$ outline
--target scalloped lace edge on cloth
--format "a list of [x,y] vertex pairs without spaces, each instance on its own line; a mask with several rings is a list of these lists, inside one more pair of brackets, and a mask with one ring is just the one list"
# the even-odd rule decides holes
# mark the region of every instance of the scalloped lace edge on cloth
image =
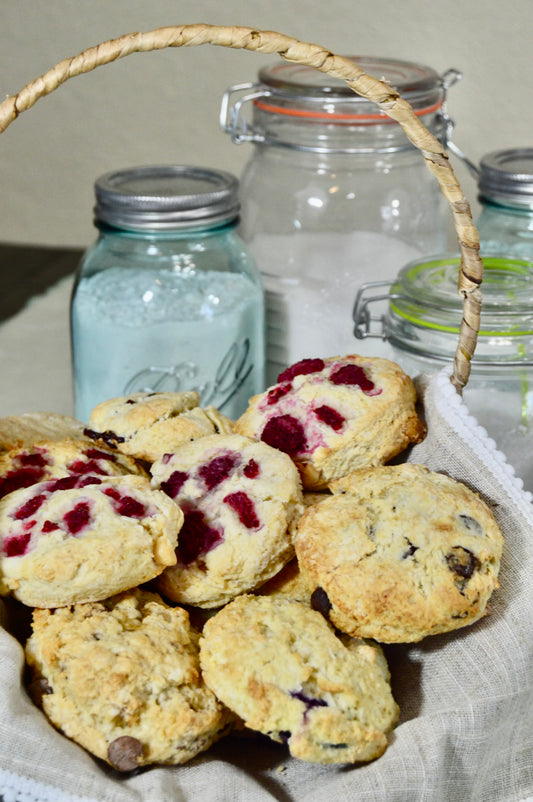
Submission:
[[97,799],[67,794],[54,787],[35,781],[17,774],[12,773],[6,770],[0,769],[0,799],[4,802],[98,802]]
[[[498,448],[495,442],[469,411],[463,400],[450,381],[451,367],[446,367],[434,376],[435,387],[439,392],[434,394],[434,403],[440,414],[457,433],[460,438],[476,453],[504,489],[509,493],[525,515],[531,515],[532,511],[533,494],[524,488],[522,479],[516,476],[514,467],[507,461],[505,456]],[[499,477],[504,476],[504,483]]]

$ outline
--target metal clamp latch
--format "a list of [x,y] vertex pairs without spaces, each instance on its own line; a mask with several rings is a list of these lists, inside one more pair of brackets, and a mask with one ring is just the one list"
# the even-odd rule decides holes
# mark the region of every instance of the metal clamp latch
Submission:
[[[265,142],[264,137],[252,128],[250,123],[242,113],[243,106],[248,103],[259,98],[270,97],[271,93],[260,85],[248,82],[230,87],[224,94],[221,104],[219,120],[222,130],[230,134],[232,141],[237,144],[244,142]],[[243,92],[247,93],[232,102],[232,96]]]
[[378,281],[361,284],[357,292],[354,304],[352,316],[354,323],[354,336],[358,339],[363,339],[371,337],[386,340],[387,338],[385,323],[386,314],[372,315],[369,306],[375,303],[389,301],[400,296],[398,294],[384,293],[370,295],[368,294],[379,288],[391,287],[393,281]]
[[444,95],[443,103],[441,113],[441,118],[444,125],[444,139],[443,143],[445,147],[465,164],[471,174],[477,179],[479,176],[479,169],[452,140],[452,134],[455,127],[455,121],[450,117],[447,107],[447,96],[449,88],[462,79],[462,73],[454,68],[450,68],[441,75],[441,84],[443,89]]

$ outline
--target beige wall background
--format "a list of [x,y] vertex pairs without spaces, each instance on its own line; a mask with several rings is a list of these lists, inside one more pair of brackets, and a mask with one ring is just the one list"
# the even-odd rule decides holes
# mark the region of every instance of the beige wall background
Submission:
[[[2,0],[0,7],[0,90],[3,97],[14,93],[62,59],[122,34],[165,26],[201,22],[271,29],[330,48],[333,52],[403,58],[426,64],[441,72],[453,66],[464,74],[461,82],[450,91],[449,110],[456,122],[455,141],[474,163],[492,149],[533,145],[533,68],[531,50],[533,27],[533,0],[449,0],[437,3],[430,0],[281,0],[225,0],[73,0]],[[218,117],[222,93],[233,83],[254,80],[261,65],[279,58],[209,46],[134,55],[71,80],[21,116],[0,136],[0,241],[54,245],[86,245],[93,239],[92,214],[94,178],[108,170],[146,163],[186,163],[225,168],[239,175],[252,150],[250,145],[235,146],[219,128]],[[477,209],[475,182],[456,158],[451,160],[475,213]]]

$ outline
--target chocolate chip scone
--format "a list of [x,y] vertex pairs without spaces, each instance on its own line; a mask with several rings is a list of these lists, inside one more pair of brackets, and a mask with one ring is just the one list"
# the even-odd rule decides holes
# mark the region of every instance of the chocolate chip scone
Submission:
[[198,635],[190,626],[186,610],[168,607],[157,594],[133,590],[99,603],[81,604],[54,610],[34,610],[32,634],[26,644],[26,657],[31,673],[30,694],[55,727],[90,752],[120,771],[129,771],[151,764],[182,764],[205,750],[223,734],[232,717],[202,681],[198,655]]
[[278,378],[278,383],[263,393],[250,398],[248,410],[235,422],[235,431],[266,443],[289,454],[300,470],[304,489],[322,489],[332,481],[360,468],[384,464],[400,453],[409,445],[420,441],[425,435],[425,427],[415,410],[416,394],[413,383],[398,365],[385,359],[349,355],[324,359],[306,359],[288,368]]
[[255,589],[279,571],[294,555],[293,537],[298,519],[303,510],[301,485],[297,469],[287,455],[267,445],[242,436],[221,434],[201,438],[156,461],[152,466],[153,486],[161,489],[180,506],[185,517],[177,549],[177,564],[165,570],[157,580],[157,589],[165,596],[174,601],[206,608],[218,607],[241,593]]
[[147,475],[145,470],[133,458],[104,447],[97,447],[89,441],[57,440],[56,441],[40,442],[31,446],[14,448],[0,455],[0,498],[17,489],[30,486],[38,482],[48,479],[65,477],[70,475],[81,476],[90,474],[116,476],[132,474]]
[[149,478],[133,475],[114,477],[87,475],[48,480],[10,493],[0,501],[0,594],[11,594],[28,606],[50,608],[81,602],[101,600],[154,578],[168,566],[174,564],[178,533],[183,521],[183,513],[163,492],[151,489]]
[[474,623],[485,614],[488,600],[497,586],[503,539],[492,512],[479,496],[457,481],[419,465],[403,464],[358,471],[331,484],[334,496],[308,509],[300,520],[296,549],[300,569],[313,587],[312,603],[342,632],[387,643],[419,641],[427,636],[452,631]]
[[198,393],[191,391],[178,393],[165,392],[159,393],[136,393],[104,401],[92,410],[85,435],[131,456],[151,463],[185,443],[198,438],[215,433],[227,433],[233,431],[233,422],[212,406],[200,408]]
[[313,763],[351,763],[371,760],[381,755],[387,747],[387,735],[397,720],[398,708],[392,696],[387,666],[378,648],[361,641],[352,641],[348,648],[320,614],[294,600],[244,595],[231,602],[206,623],[200,642],[200,660],[206,683],[223,703],[228,707],[249,727],[287,745],[292,756]]

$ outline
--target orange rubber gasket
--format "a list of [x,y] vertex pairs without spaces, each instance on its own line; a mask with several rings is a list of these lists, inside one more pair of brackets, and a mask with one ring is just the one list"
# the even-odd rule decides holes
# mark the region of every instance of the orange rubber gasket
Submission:
[[[351,114],[335,114],[321,113],[299,109],[293,109],[285,108],[266,103],[259,100],[252,101],[256,107],[263,111],[289,116],[326,120],[349,120],[365,122],[372,122],[379,121],[385,124],[395,124],[394,120],[384,114],[355,115]],[[416,116],[422,116],[435,112],[442,106],[444,101],[442,100],[431,106],[415,111]]]

